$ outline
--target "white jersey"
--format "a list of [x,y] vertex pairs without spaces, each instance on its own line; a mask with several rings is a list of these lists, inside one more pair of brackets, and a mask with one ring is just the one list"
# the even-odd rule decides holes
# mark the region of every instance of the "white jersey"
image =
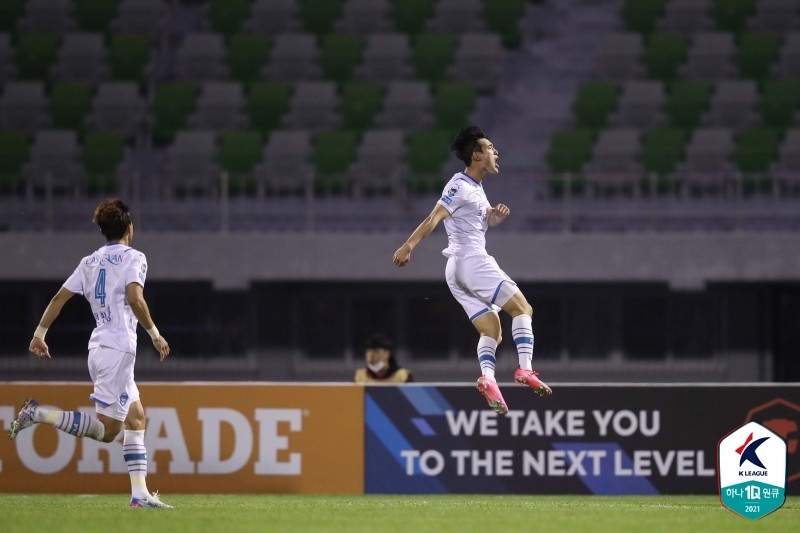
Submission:
[[112,243],[104,246],[82,260],[73,273],[62,286],[75,294],[83,294],[90,304],[96,323],[88,344],[89,349],[99,346],[111,347],[124,352],[135,353],[137,341],[136,329],[138,322],[127,300],[126,291],[127,284],[134,283],[144,286],[147,270],[147,262],[144,254],[128,246],[118,243]]
[[486,243],[485,234],[488,228],[487,215],[487,210],[490,206],[482,185],[463,172],[459,172],[452,177],[444,188],[442,196],[437,202],[450,212],[450,216],[444,219],[444,224],[448,237],[448,247],[442,252],[446,257],[479,254],[486,254]]

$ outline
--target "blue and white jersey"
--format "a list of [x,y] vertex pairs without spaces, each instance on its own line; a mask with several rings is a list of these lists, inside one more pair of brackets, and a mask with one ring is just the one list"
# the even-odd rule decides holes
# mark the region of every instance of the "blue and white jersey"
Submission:
[[82,260],[73,273],[62,286],[75,294],[83,294],[90,304],[96,323],[88,344],[89,349],[99,346],[104,346],[135,354],[137,342],[136,329],[138,322],[127,300],[126,291],[127,284],[134,283],[144,286],[147,270],[147,262],[144,254],[128,246],[118,243],[112,243],[104,246]]
[[442,196],[437,202],[450,212],[450,216],[444,219],[444,224],[448,237],[448,247],[441,252],[447,257],[456,255],[463,256],[477,254],[486,254],[486,243],[485,234],[488,228],[487,215],[487,210],[490,206],[482,185],[463,172],[459,172],[452,177],[444,188]]

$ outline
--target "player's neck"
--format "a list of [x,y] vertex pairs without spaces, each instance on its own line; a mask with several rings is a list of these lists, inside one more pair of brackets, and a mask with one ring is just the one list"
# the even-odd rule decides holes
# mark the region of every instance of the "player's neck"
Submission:
[[478,168],[468,167],[462,172],[466,175],[478,183],[481,183],[484,178],[486,174],[486,171],[479,167]]

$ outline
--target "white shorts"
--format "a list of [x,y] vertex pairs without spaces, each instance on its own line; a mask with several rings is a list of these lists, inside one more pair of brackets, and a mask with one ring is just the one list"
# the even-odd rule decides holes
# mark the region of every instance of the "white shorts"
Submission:
[[497,312],[518,290],[516,283],[500,268],[494,258],[488,255],[479,254],[466,256],[451,256],[448,260],[445,273],[448,286],[454,297],[464,309],[471,321],[487,312]]
[[89,349],[88,365],[91,378],[94,385],[94,391],[90,398],[96,405],[96,411],[117,420],[125,421],[131,404],[139,400],[139,391],[134,381],[135,354],[126,352],[103,346]]

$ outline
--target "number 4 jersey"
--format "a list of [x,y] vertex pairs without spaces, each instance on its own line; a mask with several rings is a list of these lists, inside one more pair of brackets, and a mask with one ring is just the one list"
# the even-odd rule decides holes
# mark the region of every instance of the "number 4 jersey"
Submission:
[[89,349],[98,346],[105,346],[131,353],[136,353],[137,335],[136,331],[137,320],[127,300],[126,288],[131,282],[144,286],[147,270],[147,262],[144,254],[128,246],[118,243],[110,243],[84,258],[63,286],[72,293],[83,294],[90,304],[96,324],[88,344]]

